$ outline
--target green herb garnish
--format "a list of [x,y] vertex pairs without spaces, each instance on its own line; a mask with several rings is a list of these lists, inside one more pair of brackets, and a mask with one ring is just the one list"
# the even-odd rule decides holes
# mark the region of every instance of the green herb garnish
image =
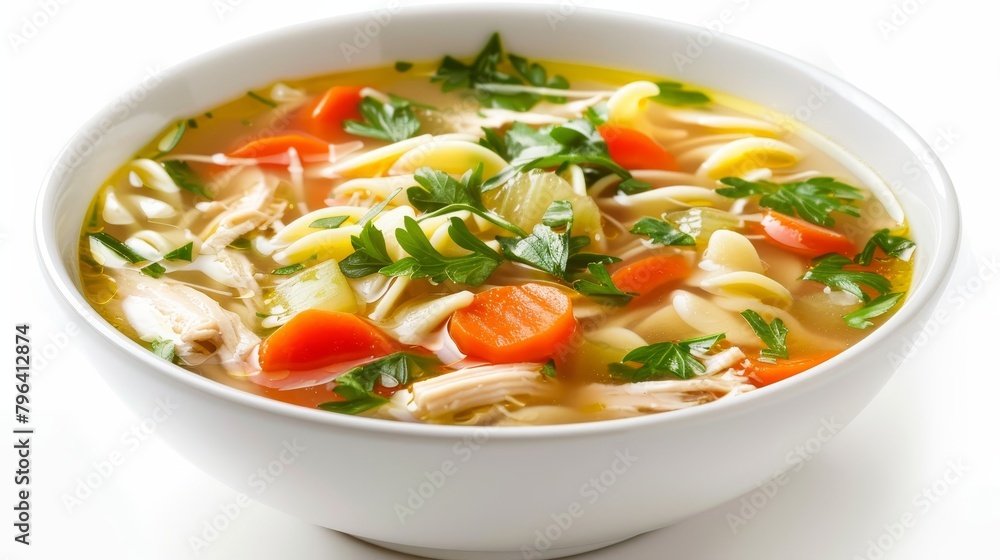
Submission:
[[409,71],[413,67],[413,63],[405,61],[397,61],[394,66],[395,70],[402,73]]
[[410,101],[396,97],[391,98],[386,104],[372,97],[365,97],[359,105],[359,110],[364,120],[363,122],[351,120],[344,122],[344,130],[351,134],[379,139],[391,142],[398,142],[409,138],[416,134],[420,128],[420,122],[415,115]]
[[332,216],[334,217],[321,218],[316,220],[309,224],[309,228],[320,229],[337,229],[350,217],[346,216]]
[[130,247],[126,245],[116,238],[105,232],[88,233],[88,235],[92,238],[97,240],[114,253],[123,259],[133,264],[136,264],[147,260],[136,252]]
[[[693,353],[705,355],[721,340],[725,338],[725,333],[720,333],[681,341],[658,343],[634,349],[624,356],[620,364],[610,364],[609,371],[617,378],[632,382],[660,379],[671,375],[681,379],[689,379],[706,371],[705,366]],[[640,363],[640,367],[629,366],[628,362]]]
[[344,399],[340,401],[333,401],[319,404],[318,408],[329,411],[347,414],[357,414],[386,403],[389,400],[374,393],[376,385],[382,385],[384,379],[392,379],[396,386],[404,387],[438,364],[434,359],[403,352],[397,352],[352,369],[336,378],[337,385],[333,392]]
[[392,260],[388,253],[383,233],[369,221],[365,223],[359,235],[351,237],[351,242],[354,252],[339,262],[339,266],[344,275],[349,278],[361,278],[378,272],[382,269],[392,264]]
[[164,260],[182,260],[191,262],[193,257],[193,242],[189,242],[189,243],[169,252],[164,255]]
[[901,293],[888,293],[875,298],[859,309],[844,316],[844,318],[848,325],[857,329],[866,329],[874,324],[867,320],[885,314],[893,308],[901,301],[905,294]]
[[647,236],[655,243],[668,246],[693,246],[697,243],[692,236],[679,230],[669,222],[649,217],[644,217],[637,221],[630,230],[630,233]]
[[470,251],[470,254],[459,256],[444,256],[433,247],[416,220],[405,216],[403,228],[395,231],[396,240],[409,256],[379,270],[381,274],[389,276],[407,276],[413,278],[427,278],[436,283],[441,283],[447,280],[472,286],[478,286],[485,282],[497,267],[503,262],[503,258],[487,245],[473,235],[463,221],[455,217],[451,217],[448,232],[452,240],[459,246]]
[[838,181],[830,177],[815,177],[806,181],[778,184],[765,181],[750,182],[736,177],[726,177],[719,181],[728,186],[717,188],[716,193],[731,198],[741,198],[754,195],[763,195],[760,199],[759,204],[790,216],[798,216],[817,225],[832,227],[835,223],[830,213],[835,211],[860,218],[860,210],[851,204],[864,198],[863,192],[857,188]]
[[518,173],[537,168],[556,168],[571,164],[590,166],[616,174],[624,180],[632,179],[630,173],[612,160],[608,152],[607,145],[593,124],[585,119],[574,119],[559,126],[534,130],[526,126],[511,128],[507,135],[516,134],[511,140],[505,137],[502,144],[496,138],[487,140],[484,145],[495,151],[510,162],[509,166],[483,183],[482,192],[499,187]]
[[167,173],[177,186],[181,188],[210,200],[212,198],[208,193],[203,185],[189,165],[185,162],[177,160],[162,162],[162,165]]
[[862,251],[855,256],[854,263],[866,266],[870,264],[874,256],[876,248],[880,249],[888,255],[901,259],[908,257],[915,245],[913,241],[904,237],[891,235],[889,229],[882,229],[873,234],[864,247]]
[[650,98],[651,100],[665,105],[674,106],[683,106],[702,105],[711,102],[711,98],[703,92],[692,90],[687,90],[683,84],[679,82],[669,81],[655,83],[659,88],[659,94]]
[[778,358],[788,359],[789,355],[786,344],[786,338],[788,330],[780,318],[774,318],[771,323],[767,323],[756,311],[748,309],[740,313],[758,337],[764,342],[767,348],[760,351],[761,358],[772,363]]
[[638,295],[637,293],[623,291],[615,285],[604,263],[591,263],[587,268],[592,277],[576,280],[573,284],[574,289],[580,293],[591,297],[602,298],[615,305],[625,305]]
[[838,254],[828,254],[814,259],[809,269],[800,279],[819,282],[832,288],[837,289],[850,293],[865,303],[870,302],[870,296],[861,287],[866,285],[880,295],[888,293],[891,289],[890,281],[877,273],[866,271],[843,270],[844,266],[853,264],[852,260]]
[[[430,81],[442,83],[442,91],[447,92],[459,89],[476,89],[476,95],[482,106],[509,109],[519,111],[528,111],[543,97],[531,91],[500,91],[488,89],[490,85],[523,86],[526,82],[531,86],[558,89],[566,89],[569,85],[568,81],[560,75],[549,78],[545,69],[536,63],[530,63],[522,57],[510,54],[509,60],[515,71],[520,77],[508,74],[497,69],[505,57],[499,34],[494,32],[470,65],[450,56],[445,56]],[[547,97],[551,100],[558,102],[559,97]]]

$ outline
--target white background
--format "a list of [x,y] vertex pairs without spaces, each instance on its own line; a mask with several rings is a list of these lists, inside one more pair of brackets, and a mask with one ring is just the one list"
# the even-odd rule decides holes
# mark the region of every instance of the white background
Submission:
[[[745,496],[761,506],[754,512],[738,499],[681,523],[580,558],[770,558],[996,558],[1000,471],[997,437],[1000,420],[996,317],[1000,309],[996,266],[998,261],[998,94],[1000,71],[996,6],[969,0],[843,0],[836,2],[741,0],[641,2],[597,0],[581,4],[643,13],[707,26],[730,9],[724,31],[796,55],[848,80],[892,108],[932,144],[949,169],[961,197],[966,228],[960,264],[941,308],[948,322],[926,340],[867,409],[831,443],[821,449],[772,496]],[[189,541],[237,495],[200,472],[154,436],[133,446],[125,435],[144,424],[120,403],[99,376],[45,287],[32,250],[31,221],[38,186],[59,149],[86,119],[157,68],[161,70],[219,45],[282,26],[348,11],[369,11],[386,5],[383,1],[324,2],[248,0],[175,0],[169,3],[6,0],[2,5],[0,60],[3,66],[0,136],[0,262],[5,271],[0,292],[0,330],[12,331],[16,323],[29,322],[39,362],[33,377],[33,524],[30,548],[13,542],[14,454],[6,438],[0,445],[0,556],[10,558],[272,559],[402,558],[255,503],[243,508],[232,525],[196,555]],[[81,504],[68,508],[64,498],[115,452],[124,459]],[[13,429],[13,375],[6,373],[0,383],[0,426]],[[13,341],[4,336],[3,359],[13,363]],[[911,527],[892,529],[906,514],[912,515]],[[22,18],[43,22],[33,34]],[[731,519],[742,514],[748,521],[733,527]]]

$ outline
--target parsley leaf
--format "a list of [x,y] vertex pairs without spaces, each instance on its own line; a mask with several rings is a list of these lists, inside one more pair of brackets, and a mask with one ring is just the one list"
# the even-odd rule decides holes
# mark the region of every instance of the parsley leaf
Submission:
[[357,414],[386,403],[389,400],[374,393],[376,384],[382,385],[383,380],[393,379],[394,386],[406,386],[414,379],[420,377],[435,365],[436,360],[404,352],[397,352],[350,370],[336,378],[337,386],[332,390],[344,400],[320,403],[317,407],[328,411],[349,414]]
[[[613,376],[632,382],[660,379],[672,375],[681,379],[689,379],[706,371],[705,366],[693,353],[706,354],[721,340],[725,338],[725,333],[720,333],[681,341],[658,343],[633,349],[623,357],[620,364],[614,364],[609,369]],[[625,362],[634,362],[642,364],[639,368],[629,367]]]
[[696,244],[695,239],[691,236],[681,231],[668,222],[649,217],[643,217],[634,224],[629,233],[648,236],[654,243],[671,246],[692,246]]
[[913,241],[904,237],[891,235],[887,228],[878,231],[870,238],[860,253],[855,256],[854,263],[866,266],[870,264],[874,256],[876,248],[880,249],[888,255],[904,260],[908,260],[910,254],[915,245]]
[[167,271],[162,265],[157,262],[152,262],[152,263],[140,269],[140,272],[150,277],[155,278],[159,278]]
[[193,242],[189,242],[189,243],[169,252],[164,255],[164,260],[182,260],[191,262],[193,257]]
[[416,220],[405,216],[403,229],[396,229],[395,235],[400,246],[410,255],[379,270],[380,273],[389,276],[408,276],[414,278],[428,278],[435,283],[441,283],[447,280],[474,286],[482,285],[503,261],[501,256],[471,233],[463,221],[455,217],[451,218],[448,232],[453,241],[462,248],[468,249],[471,253],[467,255],[452,257],[443,255],[433,247]]
[[185,162],[177,160],[162,162],[162,165],[167,173],[177,186],[207,199],[211,200],[212,198],[189,165]]
[[426,167],[418,168],[414,174],[414,178],[420,186],[410,187],[406,193],[410,202],[414,207],[423,212],[438,210],[452,204],[464,204],[481,207],[480,188],[484,166],[481,162],[475,170],[471,170],[462,176],[461,180],[456,180],[447,173]]
[[865,197],[860,189],[835,180],[830,177],[815,177],[802,182],[795,182],[780,184],[763,181],[750,182],[736,177],[726,177],[719,181],[728,186],[717,188],[716,193],[731,198],[740,198],[758,194],[762,195],[759,204],[790,216],[798,216],[810,222],[830,228],[836,223],[829,214],[834,211],[857,217],[861,215],[859,210],[852,205],[854,201],[861,200]]
[[134,250],[106,232],[88,233],[91,238],[95,239],[120,257],[128,261],[133,264],[139,263],[147,260],[136,252]]
[[886,313],[896,306],[906,294],[900,293],[888,293],[875,298],[869,302],[863,307],[855,311],[844,316],[844,318],[848,325],[857,329],[866,329],[874,324],[867,320]]
[[[591,166],[611,172],[626,180],[633,178],[630,173],[612,160],[608,152],[607,145],[594,125],[588,119],[573,119],[559,126],[529,132],[530,127],[524,126],[519,128],[511,140],[504,138],[504,153],[497,152],[511,164],[482,185],[483,192],[499,187],[519,172],[527,171],[531,169],[557,167],[572,164]],[[490,141],[483,144],[495,150],[496,141]],[[546,132],[549,139],[544,139],[542,134]]]
[[563,145],[549,134],[545,129],[537,129],[520,122],[515,122],[501,139],[493,129],[483,128],[486,137],[480,141],[481,145],[494,151],[509,163],[522,163],[558,153],[563,149]]
[[309,228],[320,229],[335,229],[342,225],[348,218],[348,216],[334,216],[325,218],[318,219],[309,224]]
[[410,70],[413,66],[412,62],[402,61],[397,61],[394,66],[395,70],[402,73]]
[[659,94],[650,98],[651,100],[665,105],[674,106],[683,106],[700,105],[711,102],[711,98],[703,92],[684,89],[684,85],[679,82],[669,81],[655,83],[659,88]]
[[[509,54],[508,58],[518,74],[533,86],[556,89],[569,89],[569,82],[564,76],[556,75],[548,78],[546,69],[537,63],[530,63],[524,58],[514,54]],[[564,103],[568,100],[564,97],[545,96],[545,99],[553,103]]]
[[853,264],[852,260],[838,254],[828,254],[814,259],[809,270],[799,279],[816,281],[831,287],[853,294],[860,300],[866,303],[870,302],[870,296],[861,287],[867,286],[881,295],[888,293],[891,289],[890,281],[877,273],[866,271],[843,270],[844,266]]
[[351,243],[355,251],[339,262],[339,266],[343,274],[349,278],[358,278],[370,275],[378,272],[383,268],[392,264],[392,260],[388,253],[384,237],[381,231],[374,227],[369,220],[364,225],[359,235],[351,237]]
[[633,292],[626,292],[619,289],[614,283],[604,263],[591,263],[587,268],[594,280],[587,278],[579,279],[573,283],[574,289],[580,293],[592,297],[598,297],[605,298],[611,303],[615,305],[624,305],[630,302],[637,294]]
[[379,139],[391,142],[398,142],[414,136],[420,128],[420,122],[415,115],[410,101],[396,97],[391,98],[388,103],[383,103],[371,96],[364,98],[359,105],[359,110],[365,122],[350,120],[344,122],[344,130],[351,134]]
[[760,356],[772,362],[778,358],[788,359],[789,355],[785,341],[788,331],[781,318],[774,318],[769,325],[756,311],[748,309],[739,314],[746,320],[757,336],[769,347],[760,351]]
[[[442,83],[442,91],[446,92],[458,89],[476,89],[476,95],[482,106],[524,111],[533,107],[542,97],[536,93],[525,91],[502,91],[490,90],[487,86],[495,84],[514,86],[524,85],[526,80],[530,86],[563,89],[570,87],[568,82],[563,76],[554,76],[550,78],[544,68],[536,63],[530,63],[522,57],[510,54],[509,60],[514,69],[521,77],[511,75],[497,69],[504,59],[504,52],[499,34],[493,33],[471,64],[467,64],[449,55],[444,58],[430,81]],[[547,97],[553,102],[562,102],[559,97]]]
[[[531,234],[521,238],[497,237],[504,255],[510,260],[523,263],[561,278],[566,277],[571,245],[571,230],[573,222],[572,204],[564,199],[552,202],[544,214],[541,223],[534,226]],[[564,233],[556,233],[552,228],[564,228]]]

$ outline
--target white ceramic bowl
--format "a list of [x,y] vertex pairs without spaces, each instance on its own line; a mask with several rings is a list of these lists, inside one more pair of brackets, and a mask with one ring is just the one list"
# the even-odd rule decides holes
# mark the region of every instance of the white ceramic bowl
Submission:
[[[945,170],[917,134],[879,103],[845,83],[792,58],[737,39],[664,20],[580,9],[560,20],[555,7],[510,5],[501,7],[425,7],[317,21],[271,33],[207,54],[168,71],[161,83],[139,89],[141,100],[124,117],[119,107],[107,107],[71,140],[47,178],[37,208],[37,248],[53,289],[68,314],[86,323],[82,342],[111,387],[138,412],[145,413],[167,398],[180,408],[157,431],[181,454],[221,481],[255,499],[306,520],[399,550],[441,558],[530,558],[557,557],[596,548],[670,524],[735,497],[790,466],[788,452],[822,433],[823,420],[845,424],[867,405],[891,375],[908,340],[913,340],[944,287],[959,241],[958,205]],[[104,178],[166,124],[179,117],[197,113],[272,81],[394,61],[438,58],[445,53],[473,53],[497,29],[512,51],[539,58],[561,59],[642,70],[742,96],[788,115],[810,107],[809,125],[854,154],[891,182],[902,176],[904,165],[921,161],[921,173],[895,186],[919,247],[915,282],[905,305],[882,328],[851,349],[811,371],[750,394],[686,410],[632,419],[574,425],[495,429],[407,424],[339,415],[294,406],[243,393],[164,362],[108,325],[81,296],[77,270],[77,241],[86,207]],[[673,55],[697,56],[678,74]],[[827,91],[820,108],[811,110],[809,95]]]

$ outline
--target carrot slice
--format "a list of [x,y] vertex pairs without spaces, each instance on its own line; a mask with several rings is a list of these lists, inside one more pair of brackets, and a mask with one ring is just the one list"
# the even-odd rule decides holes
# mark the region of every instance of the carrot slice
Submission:
[[609,154],[614,161],[626,169],[644,169],[677,170],[677,165],[674,157],[651,138],[640,131],[610,124],[603,124],[596,127],[598,131],[607,143]]
[[503,286],[489,289],[476,295],[470,305],[455,312],[450,321],[449,332],[459,349],[465,354],[494,363],[507,363],[523,361],[544,361],[553,356],[573,337],[576,327],[570,297],[557,288],[538,284],[529,283],[519,286]]
[[[233,158],[263,158],[287,153],[290,149],[294,148],[299,156],[311,156],[329,154],[329,145],[324,141],[311,137],[299,134],[285,134],[276,136],[270,136],[251,141],[231,151],[227,155]],[[288,165],[286,164],[268,163],[263,165]]]
[[829,253],[837,253],[850,257],[854,256],[855,250],[854,244],[844,235],[831,229],[811,223],[801,219],[785,215],[768,209],[760,225],[769,242],[792,252],[810,257],[815,257]]
[[612,275],[612,281],[620,290],[638,293],[640,297],[647,295],[659,288],[673,281],[685,278],[691,274],[692,270],[686,258],[680,255],[655,255],[637,261],[618,270]]
[[752,384],[758,387],[762,387],[790,377],[813,367],[835,356],[838,352],[828,351],[803,358],[789,359],[777,359],[775,364],[761,361],[753,357],[748,358],[749,364],[746,370],[746,374]]
[[259,352],[261,368],[266,371],[290,370],[295,371],[314,369],[336,363],[384,356],[394,351],[394,344],[376,328],[353,314],[315,309],[309,309],[299,313],[269,336],[262,344]]
[[344,120],[363,120],[359,110],[359,105],[362,100],[361,93],[365,86],[347,86],[339,85],[332,87],[303,108],[298,117],[298,126],[304,130],[321,138],[335,142],[343,141],[350,136],[344,130]]

